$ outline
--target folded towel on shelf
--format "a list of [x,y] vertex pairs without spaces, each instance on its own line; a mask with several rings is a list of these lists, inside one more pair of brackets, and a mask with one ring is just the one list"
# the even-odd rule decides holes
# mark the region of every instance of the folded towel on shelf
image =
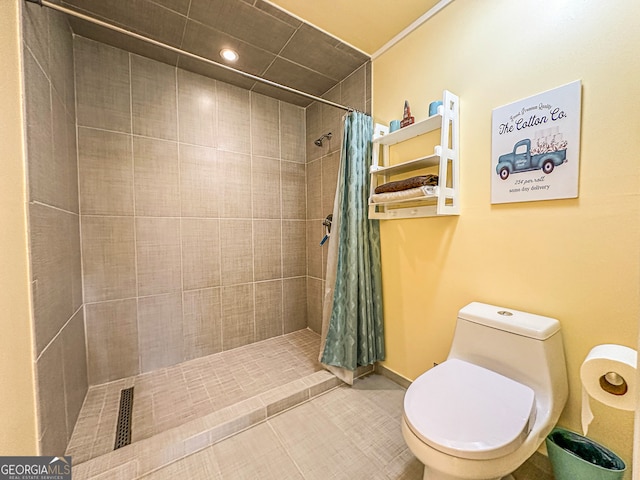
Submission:
[[397,201],[401,200],[418,199],[422,197],[427,197],[436,195],[436,186],[423,186],[400,191],[382,193],[378,193],[371,195],[370,200],[371,203],[383,203]]
[[423,186],[434,186],[438,184],[438,175],[428,174],[429,175],[416,176],[402,180],[389,182],[378,186],[375,190],[375,194],[401,191]]

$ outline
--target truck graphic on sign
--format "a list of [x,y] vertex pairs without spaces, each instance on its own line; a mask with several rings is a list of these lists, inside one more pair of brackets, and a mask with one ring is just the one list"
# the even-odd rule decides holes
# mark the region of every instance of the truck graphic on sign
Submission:
[[567,145],[566,141],[548,143],[539,141],[537,145],[532,148],[531,144],[531,140],[529,138],[518,141],[513,147],[513,151],[500,156],[496,168],[496,172],[502,180],[506,180],[510,174],[535,170],[541,170],[546,174],[550,174],[554,168],[567,162],[566,153]]

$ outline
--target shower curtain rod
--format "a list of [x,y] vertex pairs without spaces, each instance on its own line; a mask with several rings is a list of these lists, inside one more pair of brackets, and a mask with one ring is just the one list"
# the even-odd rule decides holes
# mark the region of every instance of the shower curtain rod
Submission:
[[47,0],[24,0],[28,2],[34,3],[89,22],[145,42],[200,61],[216,66],[245,77],[289,92],[306,98],[350,112],[356,111],[356,109],[295,89],[237,69],[229,66],[192,53],[152,39],[106,22],[67,8],[50,2]]

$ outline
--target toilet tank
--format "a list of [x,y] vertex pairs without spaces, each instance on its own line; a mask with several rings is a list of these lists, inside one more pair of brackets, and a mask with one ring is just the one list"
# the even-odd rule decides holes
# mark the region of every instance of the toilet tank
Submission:
[[553,397],[564,404],[568,391],[565,359],[559,320],[512,309],[474,302],[462,308],[459,312],[452,344],[448,358],[457,358],[486,368],[529,386],[534,390],[539,401],[551,401]]

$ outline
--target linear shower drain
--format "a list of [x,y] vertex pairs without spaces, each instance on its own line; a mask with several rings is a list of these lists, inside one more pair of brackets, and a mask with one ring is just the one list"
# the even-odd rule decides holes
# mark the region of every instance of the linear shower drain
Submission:
[[120,402],[119,409],[115,443],[114,450],[129,445],[131,442],[131,428],[133,399],[133,387],[121,390]]

